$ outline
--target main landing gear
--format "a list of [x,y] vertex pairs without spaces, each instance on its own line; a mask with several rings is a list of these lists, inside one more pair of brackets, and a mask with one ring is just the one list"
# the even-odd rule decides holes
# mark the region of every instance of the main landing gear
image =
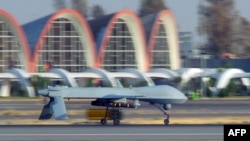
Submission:
[[100,121],[102,125],[106,125],[107,123],[107,119],[109,119],[113,120],[113,124],[116,125],[120,125],[120,120],[122,115],[120,110],[118,109],[113,108],[113,110],[108,110],[109,107],[107,106],[106,110],[105,117],[100,120],[102,121]]
[[169,125],[169,119],[170,117],[168,113],[166,113],[168,112],[164,110],[162,106],[154,104],[155,103],[150,103],[161,111],[163,112],[163,113],[166,117],[166,119],[164,119],[164,125]]

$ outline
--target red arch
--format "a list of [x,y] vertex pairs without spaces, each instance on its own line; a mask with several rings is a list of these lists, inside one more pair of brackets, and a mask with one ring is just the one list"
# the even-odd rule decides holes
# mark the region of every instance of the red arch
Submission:
[[23,49],[24,53],[24,57],[26,61],[27,65],[28,66],[26,66],[28,70],[26,71],[31,71],[32,69],[31,63],[30,50],[29,45],[28,45],[26,37],[23,30],[20,26],[20,25],[14,17],[7,12],[3,10],[0,9],[0,15],[2,15],[8,19],[14,28],[16,30],[20,40],[22,49]]
[[152,56],[153,56],[151,50],[155,49],[154,48],[155,40],[155,38],[153,38],[156,34],[157,36],[157,34],[159,30],[160,24],[158,24],[158,21],[160,21],[161,17],[168,15],[170,17],[171,17],[172,20],[175,26],[175,31],[177,31],[177,27],[175,18],[173,14],[170,10],[166,10],[162,11],[158,14],[153,26],[150,37],[150,40],[148,46],[148,55],[149,61],[151,64]]
[[[51,26],[50,22],[56,19],[58,19],[59,16],[65,13],[69,13],[76,17],[80,22],[84,29],[85,28],[87,31],[87,35],[88,33],[90,39],[89,41],[91,45],[92,53],[93,58],[91,59],[95,59],[96,53],[93,37],[93,36],[88,23],[87,23],[85,19],[81,14],[76,11],[72,9],[62,9],[51,16],[49,20],[47,22],[42,31],[38,41],[36,45],[34,54],[33,59],[34,57],[33,61],[32,70],[35,71],[36,71],[36,66],[38,61],[39,53],[38,51],[41,50],[42,46],[44,42],[44,38],[43,37],[47,35],[50,30]],[[95,60],[92,62],[96,63],[95,65],[94,63],[94,67],[97,67],[97,63],[96,62]]]
[[103,63],[104,58],[105,54],[103,51],[104,49],[105,51],[107,46],[108,40],[109,42],[108,36],[111,35],[112,31],[112,27],[114,27],[115,23],[116,20],[123,15],[129,15],[133,18],[135,19],[137,26],[138,24],[140,35],[136,35],[139,36],[141,36],[143,38],[144,48],[145,51],[144,54],[146,61],[145,59],[146,71],[147,71],[149,67],[149,62],[146,53],[145,35],[143,31],[143,26],[140,20],[136,14],[132,11],[127,9],[124,10],[122,10],[115,14],[109,22],[108,26],[107,27],[104,35],[103,38],[99,52],[97,58],[98,56],[98,67],[100,68],[102,63]]

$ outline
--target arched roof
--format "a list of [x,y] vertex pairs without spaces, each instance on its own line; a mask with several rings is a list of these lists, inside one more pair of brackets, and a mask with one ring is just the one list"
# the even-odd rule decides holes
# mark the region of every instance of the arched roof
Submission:
[[184,83],[188,82],[191,78],[200,77],[204,71],[203,69],[197,68],[182,68],[178,70],[177,69],[177,73],[179,73],[182,79],[183,84]]
[[[64,18],[68,19],[73,22],[80,35],[84,36],[86,38],[81,38],[80,40],[84,43],[88,45],[86,45],[88,52],[89,53],[86,53],[88,59],[87,62],[92,67],[96,67],[96,63],[95,58],[96,58],[95,49],[95,45],[93,39],[93,37],[88,24],[82,15],[76,11],[72,9],[63,9],[51,15],[45,17],[41,19],[36,21],[32,24],[24,26],[24,28],[28,29],[33,29],[35,25],[37,23],[39,23],[37,35],[39,35],[38,41],[36,41],[36,45],[34,49],[33,58],[34,61],[32,67],[33,69],[31,70],[35,71],[36,67],[35,68],[37,61],[38,63],[39,51],[40,50],[41,50],[43,43],[45,40],[43,37],[47,35],[50,30],[51,26],[51,22],[55,20],[60,18]],[[33,38],[36,39],[36,37]]]
[[[217,79],[216,86],[216,88],[218,91],[223,88],[227,88],[226,87],[229,83],[232,78],[241,78],[243,83],[243,84],[248,85],[249,85],[249,79],[245,78],[242,77],[244,77],[243,74],[246,74],[243,70],[234,68],[233,69],[229,69],[224,72],[221,73]],[[238,75],[243,75],[241,76]],[[250,76],[245,76],[248,77]]]
[[19,25],[20,25],[14,17],[7,12],[3,10],[0,9],[0,19],[6,22],[10,25],[10,31],[11,29],[12,33],[14,33],[17,38],[15,39],[17,39],[24,54],[23,53],[24,61],[21,63],[23,63],[26,70],[29,71],[31,70],[30,59],[30,52],[26,37],[23,30]]
[[109,81],[112,87],[116,87],[117,86],[115,78],[111,76],[111,73],[110,73],[105,70],[98,68],[93,68],[91,69],[90,69],[84,72],[96,73],[94,74],[96,74],[100,76],[101,76],[102,79]]
[[[99,23],[95,22],[97,25],[98,23],[100,27],[101,26],[98,30],[98,32],[100,33],[96,33],[96,41],[98,45],[98,39],[101,35],[101,39],[100,46],[96,48],[100,48],[98,54],[99,67],[100,67],[102,62],[105,55],[103,51],[104,50],[105,50],[109,40],[108,36],[112,34],[112,30],[111,29],[115,26],[115,22],[119,19],[121,19],[127,22],[128,23],[128,27],[131,32],[132,37],[135,45],[136,58],[139,66],[138,70],[144,71],[148,70],[149,63],[146,55],[146,51],[145,46],[146,46],[143,27],[141,22],[139,18],[136,14],[136,13],[130,10],[125,9],[118,12],[114,14],[109,15],[105,17],[101,18]],[[90,23],[94,23],[94,21],[90,22]],[[91,29],[93,30],[97,30],[98,29]],[[93,28],[93,24],[92,25]]]
[[176,72],[172,70],[164,68],[154,68],[156,69],[151,69],[149,72],[149,73],[156,74],[156,75],[159,74],[158,77],[172,79],[172,80],[177,77],[179,77],[179,74]]
[[33,88],[28,80],[29,76],[29,74],[25,71],[21,69],[12,68],[14,69],[10,69],[8,72],[16,76],[19,80],[19,84],[23,87],[24,87],[27,92],[28,96],[30,97],[34,97],[35,95],[34,88]]
[[[163,10],[158,13],[149,15],[143,18],[142,18],[144,22],[144,29],[147,31],[145,31],[148,35],[147,34],[148,42],[148,57],[151,61],[152,57],[152,53],[150,51],[151,49],[152,51],[155,43],[155,39],[154,36],[156,36],[159,30],[160,26],[159,21],[163,21],[167,34],[168,38],[167,38],[169,45],[170,55],[170,59],[171,69],[179,69],[181,64],[180,65],[179,43],[178,32],[175,18],[173,14],[170,10]],[[153,20],[153,24],[152,22]]]
[[118,71],[121,72],[125,72],[133,74],[138,77],[137,78],[137,79],[141,79],[145,81],[146,81],[148,86],[154,86],[155,85],[151,78],[147,77],[146,74],[136,69],[130,68],[125,68],[127,69],[122,69]]
[[75,79],[71,77],[69,72],[68,71],[63,69],[59,69],[53,68],[54,69],[50,69],[49,72],[57,74],[61,77],[64,81],[65,82],[72,87],[78,87],[78,84],[77,84]]

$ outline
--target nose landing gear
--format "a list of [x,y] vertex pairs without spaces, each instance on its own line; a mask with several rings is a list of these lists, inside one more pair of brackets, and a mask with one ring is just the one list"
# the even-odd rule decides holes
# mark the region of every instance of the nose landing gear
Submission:
[[162,106],[154,104],[155,103],[151,103],[151,104],[160,110],[166,117],[166,119],[164,119],[164,125],[169,125],[170,120],[169,122],[170,115],[167,113],[168,112],[164,110]]

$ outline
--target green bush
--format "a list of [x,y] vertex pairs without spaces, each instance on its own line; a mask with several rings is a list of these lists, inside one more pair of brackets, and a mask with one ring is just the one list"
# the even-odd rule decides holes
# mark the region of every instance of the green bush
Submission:
[[37,95],[37,91],[40,89],[42,89],[48,86],[49,85],[53,84],[52,83],[50,80],[50,79],[38,76],[32,76],[31,81],[31,83]]
[[233,82],[233,80],[230,80],[230,81],[227,87],[223,89],[221,89],[219,95],[217,96],[222,97],[231,96],[235,96],[239,95],[240,87]]
[[229,93],[228,88],[224,88],[222,89],[221,89],[219,94],[217,95],[220,97],[224,97],[228,96],[228,91]]

